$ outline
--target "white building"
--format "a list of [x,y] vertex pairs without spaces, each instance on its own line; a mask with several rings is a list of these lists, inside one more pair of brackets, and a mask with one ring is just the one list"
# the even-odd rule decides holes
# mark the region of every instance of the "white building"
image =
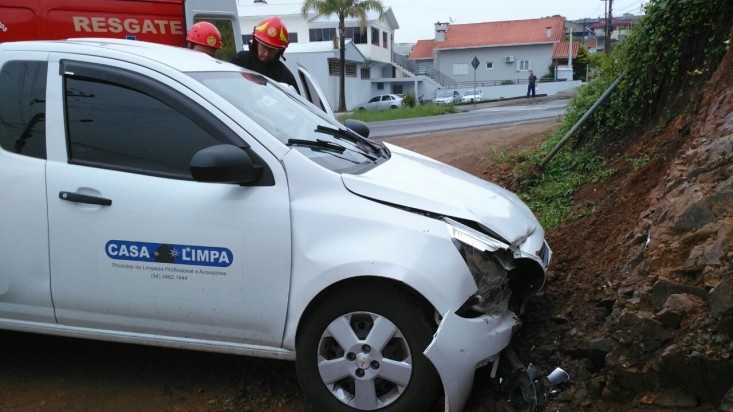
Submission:
[[[337,38],[338,18],[334,14],[325,16],[311,11],[305,19],[301,12],[303,3],[290,0],[241,0],[238,5],[242,33],[246,44],[251,38],[255,25],[265,18],[271,16],[279,16],[287,26],[291,43],[284,55],[288,61],[298,63],[306,67],[313,75],[324,90],[332,107],[336,108],[338,104],[339,84],[339,54]],[[348,111],[377,93],[402,93],[411,90],[414,81],[406,79],[401,69],[392,64],[392,54],[394,42],[394,31],[399,28],[392,9],[387,6],[380,20],[378,13],[371,11],[367,14],[368,25],[361,29],[359,20],[353,19],[345,21],[347,42],[345,67],[346,77],[346,107]],[[384,91],[385,84],[390,86]],[[392,82],[397,77],[400,81]]]

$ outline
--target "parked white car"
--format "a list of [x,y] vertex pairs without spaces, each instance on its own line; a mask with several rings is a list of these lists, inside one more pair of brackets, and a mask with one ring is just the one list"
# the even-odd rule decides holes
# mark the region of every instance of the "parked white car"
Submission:
[[477,90],[469,90],[465,91],[461,98],[462,103],[468,103],[479,102],[483,100],[483,91],[479,89],[475,89]]
[[402,96],[395,94],[381,94],[383,95],[378,95],[372,98],[368,101],[357,106],[357,110],[379,110],[396,109],[404,106],[403,105]]
[[[343,411],[389,410],[395,412],[426,410],[436,404],[461,412],[470,393],[476,368],[503,362],[525,302],[542,288],[551,255],[543,229],[527,206],[515,195],[482,179],[400,147],[369,140],[366,124],[352,121],[349,128],[264,76],[190,50],[127,40],[78,39],[52,42],[0,43],[0,174],[6,195],[0,198],[0,329],[293,360],[303,390],[318,410]],[[532,382],[521,368],[499,368],[527,379],[523,392],[534,394]]]
[[456,90],[440,90],[436,93],[436,97],[432,100],[436,104],[456,104],[461,103],[461,94]]

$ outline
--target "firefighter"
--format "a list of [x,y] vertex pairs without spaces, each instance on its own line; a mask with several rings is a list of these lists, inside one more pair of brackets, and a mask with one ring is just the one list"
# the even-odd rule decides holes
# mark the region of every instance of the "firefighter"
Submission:
[[220,33],[216,26],[209,22],[205,21],[201,21],[194,24],[187,34],[186,41],[186,48],[203,52],[213,57],[216,51],[221,48],[222,42]]
[[247,69],[255,71],[276,81],[290,85],[299,92],[294,76],[280,59],[285,60],[283,54],[289,43],[289,38],[287,29],[280,18],[275,15],[264,19],[254,27],[252,39],[249,43],[249,49],[237,53],[231,62]]

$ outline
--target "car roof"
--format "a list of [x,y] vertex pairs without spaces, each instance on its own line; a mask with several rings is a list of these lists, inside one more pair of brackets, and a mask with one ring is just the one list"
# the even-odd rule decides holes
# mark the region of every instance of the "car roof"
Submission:
[[167,66],[183,72],[204,71],[238,70],[237,66],[218,60],[203,53],[183,48],[135,40],[100,38],[74,38],[65,40],[47,41],[28,41],[0,43],[0,51],[21,51],[56,52],[91,55],[136,62],[146,65],[155,64]]

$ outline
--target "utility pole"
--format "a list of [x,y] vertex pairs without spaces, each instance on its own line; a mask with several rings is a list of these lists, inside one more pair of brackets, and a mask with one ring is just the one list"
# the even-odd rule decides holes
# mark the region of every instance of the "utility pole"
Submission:
[[606,20],[605,41],[604,48],[606,55],[610,55],[611,43],[612,21],[612,0],[608,0],[608,7]]

